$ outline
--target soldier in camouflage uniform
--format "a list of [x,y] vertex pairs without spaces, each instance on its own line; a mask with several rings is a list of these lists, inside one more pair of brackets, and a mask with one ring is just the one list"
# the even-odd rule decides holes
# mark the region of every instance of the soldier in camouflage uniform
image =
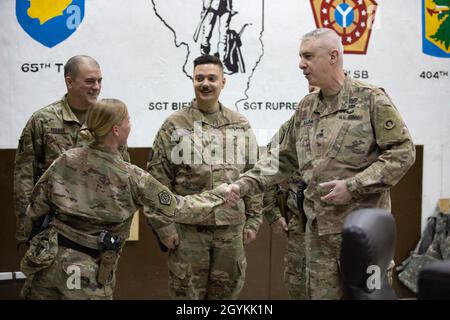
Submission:
[[[284,275],[285,284],[288,289],[289,295],[291,299],[307,299],[304,294],[306,285],[304,240],[304,232],[306,217],[303,210],[299,210],[298,205],[299,187],[302,181],[301,176],[297,173],[278,185],[271,186],[264,194],[263,207],[263,212],[264,216],[271,226],[272,230],[277,234],[286,234],[288,238],[288,244],[287,253],[284,259],[285,264]],[[282,124],[277,134],[272,139],[268,145],[267,150],[278,147],[284,138],[286,132],[289,125],[289,120]],[[309,85],[309,93],[313,92],[320,89],[317,87]]]
[[[287,253],[284,259],[285,266],[284,273],[285,284],[291,299],[307,299],[306,293],[306,278],[305,269],[304,230],[306,217],[302,211],[298,209],[297,200],[297,194],[301,178],[298,173],[278,185],[271,185],[264,194],[263,205],[263,214],[273,230],[276,234],[286,234],[288,238],[288,244]],[[278,132],[267,146],[267,150],[278,147],[283,140],[289,124],[287,120],[280,128]]]
[[[298,187],[301,180],[300,176],[297,174],[293,176],[277,185],[271,185],[264,194],[263,201],[263,214],[266,219],[276,234],[281,234],[288,231],[288,223],[296,214],[300,219],[302,215],[299,211],[297,205],[297,197]],[[289,121],[285,121],[281,126],[278,131],[267,145],[267,150],[278,147],[284,138],[286,132],[289,125]],[[313,92],[320,89],[317,87],[309,85],[309,93]],[[286,203],[280,204],[279,197],[281,193]],[[279,207],[283,204],[283,208]]]
[[343,48],[339,37],[332,29],[318,29],[304,36],[300,48],[301,68],[310,85],[320,86],[320,91],[311,93],[300,102],[297,110],[290,120],[285,136],[279,147],[272,149],[260,159],[253,169],[245,173],[236,183],[229,186],[227,191],[243,196],[263,191],[269,186],[284,180],[297,171],[307,185],[303,206],[307,219],[305,227],[304,238],[304,263],[306,287],[304,296],[311,299],[336,299],[342,296],[339,272],[339,262],[342,226],[346,216],[357,208],[372,207],[390,210],[390,188],[399,181],[415,161],[415,148],[408,130],[396,108],[383,89],[352,79],[343,72]]
[[[112,299],[117,262],[125,241],[128,237],[133,213],[144,205],[150,207],[153,214],[159,217],[152,226],[166,246],[171,246],[167,239],[171,237],[174,229],[174,217],[179,221],[202,221],[209,218],[212,209],[225,203],[225,184],[199,195],[180,197],[173,194],[144,170],[123,160],[119,152],[119,147],[125,144],[131,127],[126,106],[122,102],[112,99],[104,99],[91,106],[87,116],[87,127],[96,140],[85,147],[71,149],[62,154],[47,170],[39,180],[32,192],[31,199],[24,222],[24,229],[27,236],[39,233],[32,238],[29,248],[21,262],[21,269],[27,277],[22,293],[26,299]],[[50,215],[51,221],[45,220]],[[237,202],[230,202],[234,206]]]
[[[174,113],[166,120],[158,132],[153,145],[153,155],[149,162],[148,169],[151,174],[176,194],[183,195],[196,194],[213,188],[223,183],[229,183],[237,179],[239,175],[252,167],[257,157],[257,143],[249,123],[244,117],[222,105],[218,100],[225,83],[221,61],[217,57],[205,55],[194,60],[194,69],[193,82],[196,98],[189,107]],[[246,259],[243,243],[250,243],[255,237],[262,220],[261,209],[262,195],[246,197],[235,206],[226,211],[220,208],[214,210],[211,214],[210,218],[201,223],[194,221],[177,221],[179,244],[175,250],[170,250],[168,259],[169,275],[169,294],[176,299],[236,299],[244,284],[246,265]]]
[[[17,220],[17,227],[16,236],[17,240],[22,242],[27,240],[24,235],[23,224],[25,213],[33,187],[39,178],[57,157],[65,151],[74,147],[80,147],[85,145],[89,142],[88,135],[84,134],[86,113],[90,106],[96,102],[101,90],[102,74],[98,63],[92,58],[88,56],[74,56],[68,60],[64,67],[64,74],[67,92],[60,100],[35,112],[28,121],[21,135],[15,157],[14,181],[15,212]],[[129,156],[125,146],[120,149],[124,160],[129,161]]]

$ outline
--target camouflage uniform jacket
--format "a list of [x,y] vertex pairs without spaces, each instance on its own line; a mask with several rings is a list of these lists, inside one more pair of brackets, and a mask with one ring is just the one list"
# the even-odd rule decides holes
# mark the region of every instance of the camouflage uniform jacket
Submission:
[[164,186],[157,181],[146,171],[123,160],[120,154],[109,151],[104,147],[94,142],[90,145],[80,148],[74,148],[64,153],[58,158],[42,176],[33,190],[31,201],[26,213],[25,222],[25,232],[29,236],[33,224],[45,215],[51,213],[57,219],[70,227],[88,235],[97,236],[101,230],[107,230],[124,238],[128,238],[133,213],[144,205],[149,207],[160,218],[152,226],[161,238],[171,235],[170,231],[173,227],[173,218],[200,221],[206,218],[214,207],[224,203],[226,185],[200,195],[184,197],[176,197]]
[[[194,99],[192,106],[176,112],[167,118],[158,132],[153,145],[153,154],[148,165],[149,172],[159,181],[176,194],[183,195],[196,194],[213,188],[223,183],[230,183],[238,179],[239,175],[252,167],[258,155],[256,139],[248,121],[241,115],[227,108],[220,104],[220,113],[214,123],[210,123],[198,108]],[[245,227],[257,231],[262,221],[262,195],[246,197],[235,206],[225,210],[221,208],[216,208],[210,218],[204,221],[201,225],[237,225],[245,222]],[[200,224],[196,222],[182,222],[189,224]],[[227,148],[227,144],[232,146]]]
[[[344,84],[337,97],[337,103],[328,106],[324,105],[319,97],[320,91],[309,94],[300,102],[297,110],[290,120],[286,135],[279,148],[270,150],[257,164],[238,181],[242,194],[265,190],[268,186],[286,179],[297,170],[308,186],[305,191],[304,211],[308,219],[317,219],[319,235],[325,234],[340,233],[345,217],[356,208],[367,207],[381,208],[390,210],[390,196],[389,189],[399,181],[415,161],[415,148],[408,130],[401,117],[390,99],[382,89],[352,79],[347,75]],[[320,183],[336,179],[345,180],[348,188],[353,197],[352,201],[345,205],[334,205],[323,202],[319,199],[330,191],[319,187]],[[264,171],[273,164],[279,164],[279,170],[270,175],[263,175]]]
[[[271,224],[283,216],[281,212],[277,198],[278,193],[282,192],[286,194],[286,209],[290,210],[291,212],[296,214],[300,214],[298,210],[297,203],[297,196],[298,184],[300,180],[299,176],[295,175],[290,177],[287,181],[287,190],[283,190],[276,184],[268,187],[267,191],[264,193],[263,202],[263,214],[269,224]],[[289,121],[284,122],[276,134],[271,140],[267,146],[267,150],[278,147],[283,140],[285,136],[287,129],[289,125]]]
[[[69,107],[66,96],[65,95],[62,99],[43,108],[35,112],[28,121],[21,135],[15,157],[14,180],[15,212],[18,222],[18,226],[16,237],[20,242],[26,240],[23,233],[23,221],[33,187],[39,178],[57,157],[65,151],[72,148],[86,145],[89,141],[89,135],[84,135],[85,124],[82,125]],[[121,151],[124,161],[130,161],[129,155],[125,146]]]
[[442,212],[437,209],[435,213],[427,219],[427,224],[425,229],[422,233],[421,238],[415,248],[410,254],[397,268],[399,280],[406,286],[416,294],[418,291],[419,274],[424,267],[436,261],[450,260],[450,215]]

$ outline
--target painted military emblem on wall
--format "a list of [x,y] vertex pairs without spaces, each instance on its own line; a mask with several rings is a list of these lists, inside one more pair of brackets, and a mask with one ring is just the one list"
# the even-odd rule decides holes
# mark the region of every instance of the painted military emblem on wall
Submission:
[[245,24],[237,31],[231,28],[230,24],[233,17],[239,13],[233,9],[233,0],[203,0],[202,8],[198,25],[197,26],[193,38],[196,43],[200,43],[200,54],[210,54],[215,55],[223,61],[225,74],[233,74],[238,72],[245,73],[245,64],[241,49],[242,45],[242,35],[245,29],[250,23]]
[[423,53],[433,56],[450,58],[450,0],[422,0],[422,13],[423,33],[422,37],[423,49]]
[[[247,92],[250,88],[253,75],[264,53],[264,47],[262,39],[264,28],[264,0],[151,0],[154,13],[166,27],[173,37],[176,50],[182,50],[185,59],[179,62],[180,69],[190,80],[193,69],[192,62],[196,57],[206,54],[215,55],[220,58],[224,66],[224,73],[234,80],[227,82],[227,89],[224,93],[228,101],[233,101],[238,111],[238,103],[247,99]],[[184,15],[182,19],[174,13],[191,12],[195,9],[197,13]]]
[[374,22],[377,5],[376,1],[370,0],[310,0],[317,28],[330,28],[334,30],[341,36],[344,49],[344,53],[365,54],[369,43],[372,27]]
[[51,48],[65,40],[77,30],[84,17],[85,0],[16,0],[16,16],[19,23],[25,32],[36,41],[47,47]]

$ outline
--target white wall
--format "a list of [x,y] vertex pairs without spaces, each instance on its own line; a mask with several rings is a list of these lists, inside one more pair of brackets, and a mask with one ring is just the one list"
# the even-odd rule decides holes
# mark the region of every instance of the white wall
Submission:
[[[15,13],[15,1],[0,1],[0,148],[15,148],[23,126],[33,111],[61,97],[65,92],[63,74],[54,67],[54,63],[63,63],[74,54],[89,54],[101,63],[104,78],[102,97],[118,97],[127,103],[132,117],[133,131],[129,141],[130,147],[150,147],[161,122],[174,110],[149,110],[149,103],[166,102],[170,105],[175,102],[188,102],[194,97],[190,80],[181,70],[187,55],[186,45],[175,46],[174,33],[154,14],[152,0],[104,0],[86,1],[84,20],[74,34],[53,48],[47,48],[31,38],[18,23]],[[450,197],[450,124],[450,76],[442,76],[438,79],[421,79],[421,71],[450,71],[450,59],[433,57],[422,53],[422,14],[421,1],[409,1],[395,0],[378,0],[378,11],[366,55],[346,54],[344,67],[351,71],[367,71],[369,76],[367,81],[384,87],[398,107],[413,136],[415,143],[424,145],[423,192],[423,223],[433,211],[439,197]],[[316,27],[309,0],[234,0],[234,9],[239,12],[232,19],[231,27],[238,30],[245,22],[253,23],[242,34],[242,50],[246,63],[247,73],[228,76],[227,85],[222,95],[222,102],[233,108],[237,108],[249,119],[258,135],[258,142],[263,146],[279,125],[290,117],[292,110],[246,110],[245,103],[298,102],[306,92],[308,85],[298,69],[298,49],[300,36]],[[190,75],[192,59],[200,54],[191,37],[200,17],[202,0],[155,0],[157,12],[177,33],[177,45],[185,41],[191,50],[186,69]],[[50,63],[53,67],[35,72],[22,72],[21,67],[26,63]]]

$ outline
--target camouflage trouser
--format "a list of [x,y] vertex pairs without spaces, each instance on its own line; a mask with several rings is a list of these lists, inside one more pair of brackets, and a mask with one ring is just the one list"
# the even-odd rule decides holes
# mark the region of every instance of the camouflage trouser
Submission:
[[303,227],[299,218],[297,215],[293,215],[289,221],[288,242],[288,246],[287,253],[284,259],[285,265],[284,278],[285,284],[288,290],[290,298],[293,299],[303,300],[307,299],[306,265],[305,262],[305,245]]
[[53,263],[47,268],[35,274],[32,280],[27,279],[21,293],[27,299],[112,299],[115,281],[115,277],[110,285],[103,286],[99,285],[96,280],[98,265],[98,259],[95,259],[90,256],[75,250],[59,246],[57,254]]
[[246,260],[242,237],[243,225],[225,226],[202,226],[178,224],[177,228],[181,242],[176,250],[170,250],[168,258],[169,278],[169,292],[172,298],[177,299],[236,299],[243,287],[245,278]]
[[342,290],[340,280],[339,260],[340,254],[341,238],[341,234],[335,234],[319,236],[317,230],[316,222],[308,220],[306,224],[306,229],[303,233],[303,226],[298,216],[294,215],[289,223],[288,246],[288,250],[285,259],[285,281],[291,299],[340,299],[342,296]]

